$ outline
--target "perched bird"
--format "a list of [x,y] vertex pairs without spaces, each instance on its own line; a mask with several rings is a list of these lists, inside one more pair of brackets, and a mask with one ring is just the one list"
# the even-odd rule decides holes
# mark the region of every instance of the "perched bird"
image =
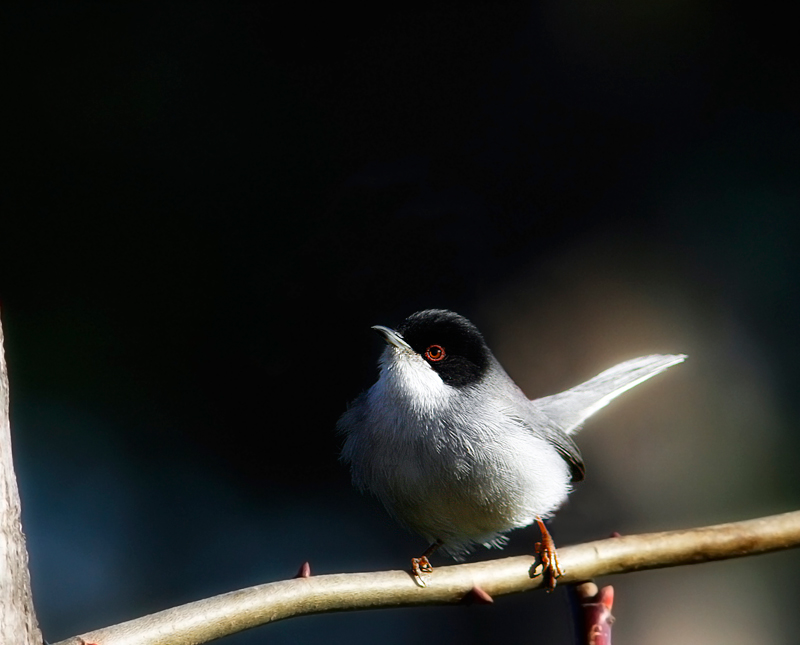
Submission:
[[530,401],[499,364],[476,327],[464,317],[448,310],[431,309],[412,314],[395,330],[381,326],[373,327],[388,343],[379,360],[379,379],[355,400],[339,420],[336,428],[345,435],[342,459],[350,465],[354,485],[375,494],[398,521],[425,538],[432,546],[419,558],[412,559],[412,571],[421,586],[432,569],[428,558],[438,547],[458,560],[479,544],[500,548],[507,542],[506,532],[538,522],[543,538],[537,548],[547,586],[552,589],[561,573],[554,544],[542,521],[559,509],[576,483],[584,478],[584,462],[572,436],[587,418],[622,393],[684,359],[685,355],[652,355],[626,361],[569,390]]

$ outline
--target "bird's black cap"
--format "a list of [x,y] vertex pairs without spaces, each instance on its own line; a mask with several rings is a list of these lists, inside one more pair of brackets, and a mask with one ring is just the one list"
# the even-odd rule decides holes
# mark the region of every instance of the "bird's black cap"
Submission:
[[445,383],[454,387],[464,387],[477,383],[486,375],[490,362],[491,353],[478,329],[466,318],[449,310],[437,309],[429,309],[412,314],[399,326],[397,330],[414,351],[423,356]]

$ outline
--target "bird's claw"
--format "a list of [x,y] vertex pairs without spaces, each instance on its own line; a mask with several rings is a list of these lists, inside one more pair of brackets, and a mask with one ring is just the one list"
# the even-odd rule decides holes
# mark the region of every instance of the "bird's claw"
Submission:
[[427,577],[432,573],[433,568],[427,557],[423,555],[419,558],[412,558],[411,564],[412,566],[412,572],[415,580],[420,587],[427,587]]
[[545,585],[548,592],[552,592],[556,587],[557,581],[564,573],[564,571],[559,564],[557,552],[553,539],[547,530],[543,522],[537,518],[537,523],[539,526],[542,536],[542,541],[535,544],[534,549],[542,566],[540,574],[534,573],[537,566],[535,563],[530,577],[543,576]]
[[541,571],[538,573],[533,573],[532,577],[537,577],[542,574],[548,592],[552,591],[556,588],[557,580],[564,574],[564,570],[560,566],[555,548],[549,548],[541,542],[535,543],[535,552],[539,558],[541,565]]

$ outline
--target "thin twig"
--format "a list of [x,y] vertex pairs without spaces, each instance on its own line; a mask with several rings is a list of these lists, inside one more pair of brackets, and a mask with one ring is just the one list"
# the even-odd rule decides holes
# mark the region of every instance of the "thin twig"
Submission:
[[609,585],[599,589],[595,583],[591,581],[577,584],[573,588],[575,592],[577,605],[576,610],[578,631],[576,643],[583,645],[612,645],[611,634],[614,618],[612,614],[614,595],[614,588]]
[[[263,624],[300,615],[360,609],[459,603],[478,587],[491,597],[530,590],[542,586],[542,577],[530,578],[532,557],[520,556],[505,559],[435,568],[425,589],[414,583],[411,572],[395,571],[314,576],[269,583],[198,601],[68,639],[54,645],[80,645],[82,641],[99,645],[196,645]],[[785,514],[703,528],[613,538],[559,549],[560,562],[565,571],[558,584],[582,582],[599,576],[641,570],[691,564],[758,554],[800,546],[800,511]]]

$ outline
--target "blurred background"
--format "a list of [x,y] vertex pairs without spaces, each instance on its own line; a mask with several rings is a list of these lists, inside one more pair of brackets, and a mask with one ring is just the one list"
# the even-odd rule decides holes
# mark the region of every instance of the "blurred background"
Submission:
[[[557,544],[751,518],[800,508],[798,410],[800,296],[798,290],[800,131],[795,23],[769,5],[749,8],[707,0],[641,3],[539,0],[524,2],[438,2],[315,9],[249,2],[118,5],[32,2],[0,9],[4,54],[3,147],[6,159],[0,216],[0,299],[10,377],[14,447],[39,620],[49,641],[239,587],[291,577],[306,559],[315,574],[404,568],[426,545],[393,522],[376,501],[351,488],[333,425],[349,401],[374,381],[380,344],[369,325],[394,325],[421,307],[450,307],[474,320],[507,370],[531,398],[564,390],[625,359],[656,352],[686,352],[690,360],[623,396],[591,420],[579,438],[588,475],[552,523]],[[743,560],[616,576],[615,633],[619,643],[795,643],[800,624],[796,551]],[[231,637],[223,643],[567,643],[571,623],[565,592],[498,598],[494,605],[389,610],[298,618]],[[473,559],[531,553],[537,533],[515,531],[505,552],[481,551]]]

